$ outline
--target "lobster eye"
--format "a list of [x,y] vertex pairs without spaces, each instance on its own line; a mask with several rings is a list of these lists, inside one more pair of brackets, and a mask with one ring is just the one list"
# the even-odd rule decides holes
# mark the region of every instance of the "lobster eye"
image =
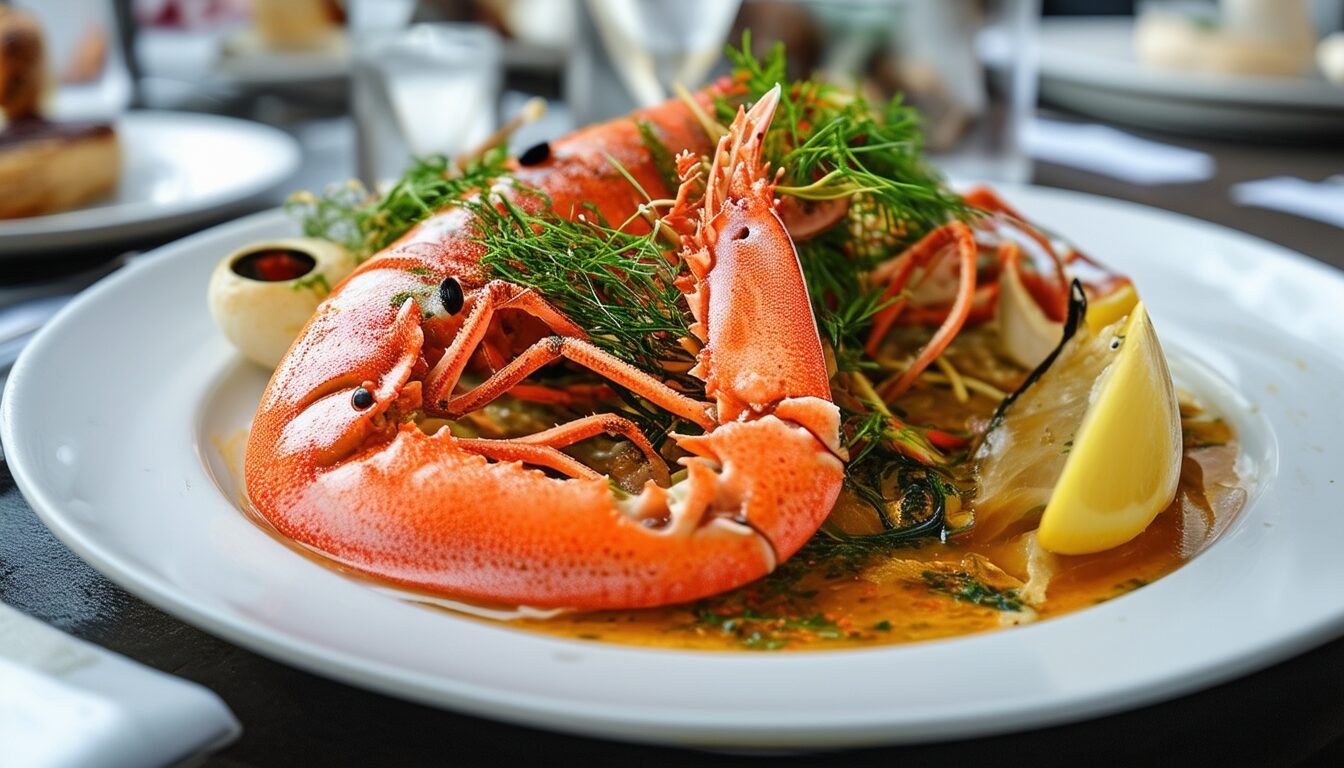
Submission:
[[374,396],[369,390],[363,387],[359,387],[354,392],[352,396],[352,404],[355,409],[360,410],[364,410],[370,407],[374,404]]
[[543,142],[531,147],[520,155],[518,159],[520,165],[526,167],[538,165],[549,159],[551,152],[550,146],[548,142]]
[[464,294],[460,282],[454,277],[448,277],[439,285],[439,296],[445,310],[451,315],[457,314],[462,308],[464,304]]

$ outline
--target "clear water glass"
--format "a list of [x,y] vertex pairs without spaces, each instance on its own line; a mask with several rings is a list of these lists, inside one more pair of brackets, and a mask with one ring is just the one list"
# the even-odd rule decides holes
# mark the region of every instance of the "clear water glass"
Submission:
[[579,36],[567,73],[566,98],[580,124],[611,118],[636,108],[652,106],[674,96],[676,86],[697,89],[721,63],[724,46],[742,0],[583,0],[577,4]]
[[421,24],[398,30],[361,31],[355,35],[352,65],[352,108],[357,130],[357,161],[359,177],[370,189],[381,188],[400,177],[413,158],[437,154],[455,156],[475,148],[491,134],[497,124],[502,46],[496,33],[486,27],[468,24]]
[[898,94],[921,111],[929,159],[956,181],[1024,182],[1030,179],[1031,163],[1022,148],[1022,135],[1035,110],[1037,78],[1036,38],[1041,0],[798,0],[817,22],[823,42],[812,68],[834,82],[858,83],[866,94],[885,98]]
[[1038,79],[1037,39],[1041,9],[1041,0],[961,0],[939,4],[946,8],[961,6],[961,23],[968,27],[952,36],[965,41],[969,36],[971,55],[980,65],[967,73],[968,83],[978,84],[984,98],[979,109],[973,113],[963,134],[947,143],[929,146],[932,159],[954,178],[978,181],[1024,183],[1031,179],[1032,165],[1023,145],[1023,139],[1036,110]]
[[1022,137],[1035,109],[1037,74],[1036,38],[1042,0],[584,0],[578,3],[578,35],[567,74],[566,98],[579,124],[615,117],[669,97],[675,82],[692,89],[728,70],[721,54],[725,43],[739,44],[740,30],[751,29],[755,52],[762,55],[776,41],[784,41],[789,51],[790,77],[819,76],[842,85],[856,86],[874,101],[899,95],[922,111],[929,158],[956,181],[1024,182],[1030,178],[1031,164],[1022,147]]

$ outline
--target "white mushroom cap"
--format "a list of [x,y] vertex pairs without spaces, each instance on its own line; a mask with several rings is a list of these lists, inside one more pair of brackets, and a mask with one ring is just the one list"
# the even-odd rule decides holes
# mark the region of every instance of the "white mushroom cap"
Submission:
[[[237,250],[220,261],[213,272],[208,289],[208,298],[210,310],[223,335],[246,357],[267,368],[275,368],[316,309],[329,293],[355,266],[354,258],[338,245],[326,241],[307,238],[295,238],[256,243]],[[271,281],[249,277],[239,273],[239,265],[247,261],[247,257],[270,251],[288,252],[312,259],[312,268],[292,279]]]

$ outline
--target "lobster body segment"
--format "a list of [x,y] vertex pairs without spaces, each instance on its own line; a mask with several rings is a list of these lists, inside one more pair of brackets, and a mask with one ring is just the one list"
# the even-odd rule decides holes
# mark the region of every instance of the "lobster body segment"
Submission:
[[[639,607],[680,602],[731,589],[764,575],[803,545],[829,512],[844,480],[838,411],[830,401],[825,362],[796,252],[775,210],[772,184],[760,159],[760,139],[777,103],[777,90],[737,117],[715,153],[703,185],[688,161],[680,162],[682,186],[669,221],[678,221],[685,269],[678,282],[686,297],[700,349],[692,374],[703,379],[708,402],[700,402],[604,351],[541,295],[486,276],[478,263],[484,248],[470,232],[478,223],[459,208],[436,216],[363,265],[332,293],[276,371],[255,418],[245,460],[249,500],[280,532],[355,570],[417,588],[491,602],[590,609]],[[640,428],[617,413],[599,413],[523,437],[497,440],[455,437],[445,427],[429,435],[414,422],[419,415],[456,420],[521,384],[533,371],[560,360],[585,368],[704,431],[698,435],[673,435],[684,471],[673,478]],[[589,203],[611,222],[631,218],[641,201],[624,178],[596,165],[595,157],[611,155],[647,190],[667,191],[632,119],[593,128],[555,144],[545,167],[519,169],[517,180],[549,194],[554,213],[571,217]],[[603,432],[624,437],[647,457],[653,480],[628,493],[560,449]],[[686,104],[673,102],[638,116],[691,158],[709,147]],[[504,327],[528,330],[503,347],[497,341]],[[469,387],[462,380],[466,370],[487,370],[484,380]]]

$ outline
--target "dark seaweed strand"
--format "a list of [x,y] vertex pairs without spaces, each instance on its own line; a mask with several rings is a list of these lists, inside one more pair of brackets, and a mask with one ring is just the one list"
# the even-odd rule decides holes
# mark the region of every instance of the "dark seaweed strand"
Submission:
[[[948,495],[960,493],[957,486],[937,469],[924,465],[882,445],[878,449],[868,452],[847,466],[845,482],[848,489],[872,507],[876,516],[885,530],[877,534],[854,535],[828,528],[821,529],[827,537],[848,547],[864,549],[905,547],[932,538],[946,540],[950,533],[946,520],[946,502]],[[915,517],[913,522],[898,525],[886,511],[888,500],[883,493],[883,479],[891,473],[896,473],[895,487],[900,488],[902,516]],[[924,506],[927,515],[916,516],[916,505]]]

